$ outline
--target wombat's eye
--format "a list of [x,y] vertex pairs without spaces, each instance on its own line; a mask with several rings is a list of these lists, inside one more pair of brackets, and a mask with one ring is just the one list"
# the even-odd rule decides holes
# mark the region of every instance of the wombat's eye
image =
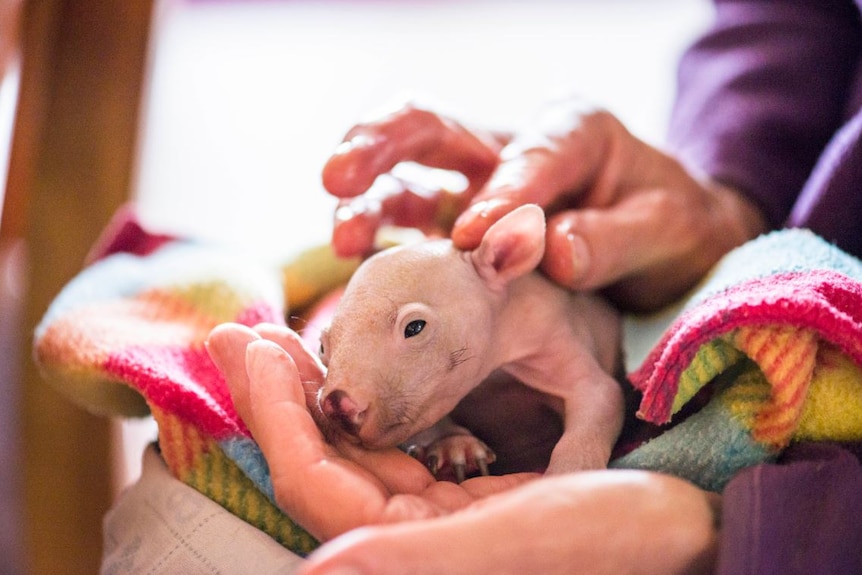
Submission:
[[413,320],[405,327],[404,334],[405,339],[418,335],[424,328],[427,323],[423,320]]

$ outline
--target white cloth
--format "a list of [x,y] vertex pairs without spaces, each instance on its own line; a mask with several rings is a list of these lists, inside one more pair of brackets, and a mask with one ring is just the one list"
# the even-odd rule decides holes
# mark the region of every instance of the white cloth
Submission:
[[214,574],[253,573],[257,575],[294,573],[303,560],[279,544],[268,535],[235,516],[216,503],[172,476],[153,445],[144,451],[142,476],[136,483],[124,491],[104,519],[104,551],[101,571],[102,575],[152,573]]

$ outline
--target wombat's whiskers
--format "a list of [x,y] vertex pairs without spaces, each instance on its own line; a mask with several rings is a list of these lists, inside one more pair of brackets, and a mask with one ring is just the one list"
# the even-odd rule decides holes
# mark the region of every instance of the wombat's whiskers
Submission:
[[449,371],[451,371],[466,361],[474,357],[471,355],[467,355],[468,349],[467,347],[463,347],[449,353]]

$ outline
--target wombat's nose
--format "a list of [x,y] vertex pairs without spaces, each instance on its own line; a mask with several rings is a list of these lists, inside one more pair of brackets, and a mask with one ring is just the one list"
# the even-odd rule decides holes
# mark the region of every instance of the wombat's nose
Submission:
[[357,435],[365,418],[366,410],[359,407],[353,399],[345,392],[341,390],[333,390],[325,396],[321,403],[321,407],[325,415],[330,419],[338,423],[344,430],[353,435]]

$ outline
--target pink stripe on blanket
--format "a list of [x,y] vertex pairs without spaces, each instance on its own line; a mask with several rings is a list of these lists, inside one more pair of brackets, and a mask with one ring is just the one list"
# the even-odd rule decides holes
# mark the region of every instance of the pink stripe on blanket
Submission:
[[247,429],[237,415],[223,377],[203,347],[161,346],[133,346],[110,353],[103,367],[106,372],[126,382],[141,393],[149,403],[199,427],[204,433],[217,439],[222,439],[240,434],[249,436]]
[[678,390],[680,376],[691,363],[699,349],[705,344],[742,326],[779,325],[812,329],[823,339],[834,344],[857,364],[862,366],[862,284],[842,274],[824,270],[814,270],[779,274],[742,283],[710,297],[685,312],[675,321],[639,368],[629,376],[632,384],[644,393],[640,412],[649,422],[664,423],[670,420],[674,398]]
[[[202,341],[189,341],[184,344],[162,344],[134,345],[111,350],[101,367],[107,373],[126,383],[141,393],[147,402],[199,428],[207,435],[219,440],[239,435],[250,436],[249,431],[237,414],[224,378],[209,356]],[[263,302],[246,307],[233,321],[251,326],[264,322],[283,324],[283,316],[271,306]]]

